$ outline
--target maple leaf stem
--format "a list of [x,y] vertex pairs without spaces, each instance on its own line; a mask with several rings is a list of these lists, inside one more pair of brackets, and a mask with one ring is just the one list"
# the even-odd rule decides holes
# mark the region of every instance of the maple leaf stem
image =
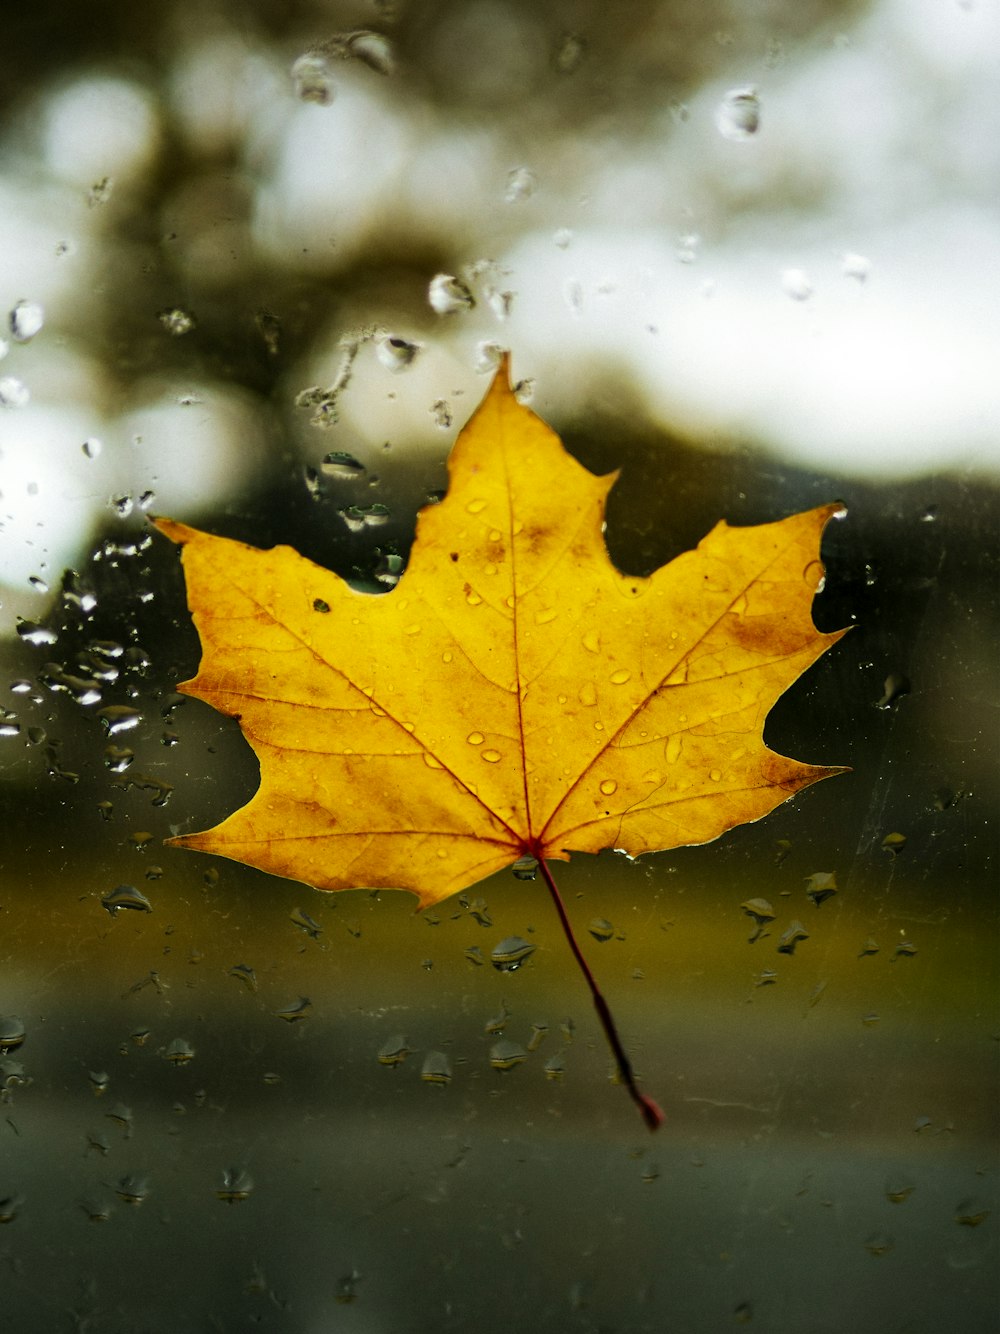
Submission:
[[572,952],[589,988],[597,1013],[614,1056],[622,1082],[637,1106],[648,1129],[653,1132],[663,1123],[665,1115],[656,1102],[638,1088],[632,1065],[622,1043],[609,1006],[575,937],[561,894],[545,859],[537,856],[538,864],[555,906],[564,933]]

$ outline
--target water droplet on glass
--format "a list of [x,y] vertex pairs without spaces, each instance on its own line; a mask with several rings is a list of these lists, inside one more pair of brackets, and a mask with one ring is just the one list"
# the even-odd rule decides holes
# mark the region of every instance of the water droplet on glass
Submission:
[[475,731],[468,734],[467,739],[468,744],[475,746],[481,745],[485,739],[484,735],[481,732]]
[[591,707],[597,704],[597,693],[596,688],[593,682],[588,681],[581,686],[578,692],[578,697],[579,703],[585,707]]
[[177,337],[182,336],[194,329],[196,322],[192,314],[180,308],[176,307],[162,310],[158,314],[158,319],[170,335]]
[[893,1249],[893,1240],[883,1232],[871,1234],[864,1242],[865,1249],[874,1257],[880,1258]]
[[293,80],[296,94],[302,101],[311,102],[321,105],[328,105],[334,100],[334,84],[329,65],[325,57],[318,53],[306,53],[298,58],[291,67],[291,76]]
[[617,669],[610,677],[612,684],[619,685],[627,683],[631,678],[631,672],[625,669]]
[[391,516],[387,506],[376,504],[367,507],[353,506],[339,512],[349,530],[353,532],[359,532],[366,528],[375,528],[383,526],[388,523]]
[[490,1055],[490,1063],[493,1068],[500,1071],[507,1071],[524,1062],[527,1058],[528,1053],[524,1047],[509,1040],[503,1039],[491,1046]]
[[330,44],[332,50],[346,58],[353,58],[379,74],[390,76],[396,72],[396,58],[392,42],[383,34],[374,30],[360,29],[333,39]]
[[613,795],[617,790],[617,781],[610,779],[605,779],[600,782],[599,787],[601,793],[606,796]]
[[150,1189],[147,1179],[131,1174],[127,1174],[120,1179],[115,1192],[123,1202],[130,1205],[138,1206],[149,1197]]
[[129,884],[122,884],[102,895],[101,905],[114,917],[120,910],[130,910],[148,913],[152,911],[152,904],[145,894],[134,886]]
[[404,568],[404,562],[402,557],[394,553],[383,553],[380,558],[374,570],[374,577],[376,581],[389,587],[393,587],[398,583]]
[[135,757],[133,752],[130,748],[110,745],[104,750],[104,764],[112,773],[123,773],[133,762]]
[[887,1183],[885,1189],[885,1199],[894,1204],[901,1204],[906,1202],[913,1193],[916,1188],[911,1182],[894,1180]]
[[871,264],[869,260],[862,255],[852,252],[845,252],[841,257],[840,268],[844,275],[862,284],[866,282],[870,274]]
[[809,934],[804,928],[800,922],[796,920],[780,935],[777,951],[791,955],[795,952],[796,945],[801,941],[809,938]]
[[42,330],[44,323],[44,308],[36,301],[22,300],[17,303],[9,313],[9,326],[13,339],[19,343],[26,343]]
[[252,967],[246,964],[237,964],[229,969],[229,976],[241,981],[251,991],[256,991],[257,987],[255,971]]
[[426,1054],[421,1070],[421,1078],[424,1082],[441,1086],[447,1085],[451,1081],[452,1075],[451,1063],[447,1055],[439,1051],[431,1051]]
[[21,1046],[25,1039],[26,1033],[23,1021],[19,1017],[13,1016],[0,1016],[0,1055]]
[[504,196],[505,202],[511,203],[529,198],[535,191],[537,187],[537,177],[529,168],[521,166],[512,170],[508,174]]
[[453,421],[453,417],[451,407],[447,400],[441,399],[437,399],[432,406],[431,411],[434,417],[435,425],[441,429],[447,429],[451,427]]
[[596,940],[603,943],[611,939],[614,934],[614,927],[612,923],[605,918],[595,917],[590,922],[588,926],[588,930],[592,937]]
[[441,316],[455,314],[474,307],[475,300],[468,286],[453,275],[440,273],[431,280],[428,290],[428,301],[434,311]]
[[511,972],[516,970],[535,952],[536,946],[518,936],[511,936],[501,941],[491,952],[491,962],[498,971]]
[[814,873],[807,878],[806,895],[818,907],[826,900],[838,892],[835,873]]
[[163,1051],[163,1058],[176,1066],[188,1064],[193,1058],[195,1054],[193,1047],[186,1040],[179,1038],[174,1038]]
[[220,1182],[215,1188],[215,1194],[217,1199],[230,1205],[247,1200],[254,1187],[253,1181],[246,1169],[239,1167],[231,1167],[223,1171]]
[[276,1016],[291,1024],[304,1020],[311,1011],[311,1001],[306,997],[300,997],[299,1000],[276,1012]]
[[500,364],[505,350],[502,346],[494,341],[482,341],[476,346],[474,367],[477,373],[486,374],[494,372]]
[[756,925],[754,931],[748,939],[749,943],[754,943],[763,936],[768,934],[765,928],[767,923],[774,920],[775,914],[773,907],[768,901],[762,898],[753,898],[741,904],[742,910],[753,919]]
[[362,1275],[356,1270],[352,1270],[349,1274],[340,1276],[334,1284],[334,1299],[341,1304],[349,1304],[357,1300],[358,1294],[357,1287]]
[[882,849],[894,857],[901,852],[907,841],[907,836],[898,832],[891,832],[885,836],[882,842]]
[[556,73],[564,75],[570,75],[578,69],[584,57],[586,50],[586,44],[584,39],[575,33],[568,32],[561,35],[554,49],[552,57],[552,66]]
[[701,242],[701,237],[696,233],[685,233],[678,238],[675,248],[675,255],[679,262],[686,264],[691,264],[698,260]]
[[393,1067],[401,1064],[411,1052],[404,1035],[395,1035],[382,1044],[377,1054],[378,1061],[381,1065]]
[[859,958],[873,955],[879,952],[880,948],[878,944],[873,938],[869,936],[864,943],[858,955]]
[[365,471],[365,467],[351,453],[335,451],[326,454],[321,463],[321,470],[326,476],[342,481],[357,480]]
[[105,176],[92,184],[87,193],[87,205],[91,208],[104,205],[110,200],[114,187],[114,178],[110,176]]
[[140,723],[142,715],[134,707],[122,705],[104,707],[96,714],[104,726],[109,737],[134,728]]
[[390,371],[397,372],[404,370],[412,364],[420,350],[421,345],[393,335],[385,334],[377,338],[375,342],[376,356],[379,362]]
[[470,902],[463,897],[460,901],[466,909],[468,913],[480,926],[489,927],[493,924],[485,899],[478,897]]
[[564,1077],[566,1069],[566,1062],[564,1053],[559,1052],[548,1058],[543,1068],[545,1076],[548,1080],[557,1081],[561,1081]]
[[886,678],[883,688],[883,697],[877,702],[876,707],[885,710],[893,708],[901,698],[910,693],[911,685],[907,677],[898,673],[892,673]]
[[488,1020],[484,1026],[484,1033],[495,1035],[503,1032],[510,1018],[510,1013],[504,1002],[501,1002],[501,1009],[499,1013]]
[[969,1198],[962,1201],[957,1205],[954,1218],[954,1222],[967,1227],[978,1227],[989,1217],[991,1210],[986,1204],[974,1198]]
[[536,859],[532,857],[525,857],[514,862],[511,868],[513,874],[516,879],[524,881],[532,881],[536,879],[538,867],[538,863]]
[[12,376],[0,377],[0,407],[14,409],[24,408],[30,400],[30,392],[25,384],[19,378]]
[[756,87],[749,86],[728,91],[717,108],[715,115],[715,123],[720,133],[728,140],[735,142],[749,140],[759,130],[761,109]]
[[908,940],[903,940],[896,945],[891,962],[895,962],[899,958],[913,957],[918,951],[917,946]]
[[480,752],[482,760],[492,764],[497,763],[501,760],[502,756],[500,752],[494,749],[485,749]]
[[758,897],[747,900],[740,905],[742,910],[755,921],[759,926],[774,920],[776,915],[772,905],[765,899]]
[[808,275],[800,268],[790,268],[783,271],[781,277],[782,288],[786,295],[797,301],[806,301],[813,295],[814,289]]
[[717,769],[711,769],[709,775],[710,780],[714,783],[720,782],[722,778],[722,772]]
[[504,321],[508,319],[511,313],[516,293],[510,290],[502,290],[492,287],[485,290],[484,294],[487,303],[497,320]]
[[533,1022],[531,1026],[531,1035],[527,1045],[528,1051],[533,1052],[537,1050],[541,1045],[548,1033],[549,1029],[547,1024],[543,1022]]
[[481,966],[485,963],[485,959],[479,946],[473,946],[466,949],[464,953],[467,960],[471,963],[477,966]]
[[318,939],[322,929],[319,924],[300,908],[295,908],[290,915],[291,922],[313,939]]

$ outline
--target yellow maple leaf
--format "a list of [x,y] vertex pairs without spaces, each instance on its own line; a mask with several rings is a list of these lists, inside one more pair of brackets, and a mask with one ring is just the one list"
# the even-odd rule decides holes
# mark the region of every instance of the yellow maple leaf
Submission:
[[523,857],[536,857],[554,893],[547,862],[610,847],[635,855],[712,840],[734,825],[759,819],[802,787],[844,770],[804,764],[771,752],[761,736],[768,711],[787,687],[844,633],[817,633],[810,608],[824,571],[818,558],[821,533],[837,504],[742,530],[720,522],[698,546],[645,579],[621,574],[608,558],[603,533],[605,500],[617,474],[596,478],[566,454],[557,436],[510,392],[505,366],[452,449],[445,500],[421,511],[407,569],[391,594],[365,594],[284,546],[264,551],[160,518],[156,527],[182,547],[189,603],[204,649],[198,674],[179,688],[237,719],[260,762],[260,787],[250,802],[213,829],[172,839],[172,844],[222,855],[327,890],[388,886],[412,891],[426,908]]

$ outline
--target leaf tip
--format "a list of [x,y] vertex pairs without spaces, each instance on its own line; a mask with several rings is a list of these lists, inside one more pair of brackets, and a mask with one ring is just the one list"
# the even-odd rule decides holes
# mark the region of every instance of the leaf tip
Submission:
[[190,539],[194,531],[187,526],[166,516],[159,516],[149,515],[148,518],[153,527],[163,535],[176,544],[182,545]]

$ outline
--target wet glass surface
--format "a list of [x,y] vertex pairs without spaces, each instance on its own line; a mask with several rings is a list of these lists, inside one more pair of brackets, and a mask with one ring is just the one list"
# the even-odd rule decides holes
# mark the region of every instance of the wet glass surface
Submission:
[[[723,6],[637,6],[628,26],[579,0],[555,18],[531,5],[311,4],[220,7],[194,32],[180,7],[139,26],[123,7],[100,40],[43,3],[25,15],[3,113],[0,428],[2,622],[0,696],[0,1297],[4,1331],[357,1330],[714,1331],[746,1323],[779,1334],[993,1329],[997,1318],[997,639],[1000,626],[996,413],[979,377],[994,258],[979,253],[992,159],[981,141],[983,8],[779,4],[769,25]],[[146,519],[160,513],[264,547],[283,541],[365,589],[390,596],[407,559],[416,509],[441,497],[446,452],[507,346],[537,410],[592,471],[623,470],[609,502],[607,544],[619,567],[642,575],[694,545],[720,519],[755,524],[840,498],[849,514],[827,530],[817,625],[855,628],[777,703],[765,736],[777,752],[852,769],[712,844],[642,858],[578,856],[557,871],[570,916],[665,1126],[650,1136],[616,1082],[599,1023],[535,866],[520,864],[417,916],[410,895],[359,890],[335,895],[163,844],[172,834],[209,827],[252,795],[258,768],[236,725],[175,691],[199,662],[175,550]],[[892,126],[843,111],[890,50]]]

